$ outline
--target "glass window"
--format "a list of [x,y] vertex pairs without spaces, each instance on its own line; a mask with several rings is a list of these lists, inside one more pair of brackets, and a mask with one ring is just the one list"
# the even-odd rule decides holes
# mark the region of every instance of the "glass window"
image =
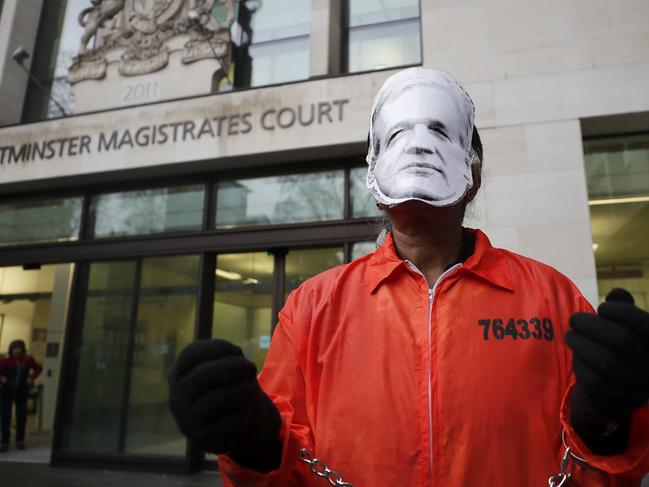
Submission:
[[126,192],[103,194],[92,197],[91,204],[91,214],[95,237],[107,237],[151,234],[165,232],[175,232],[195,230],[200,230],[202,226],[204,195],[204,185],[189,185],[169,188],[148,189]]
[[263,2],[259,0],[240,2],[235,32],[233,30],[234,56],[236,77],[235,82],[238,87],[258,86],[285,82],[309,78],[309,41],[310,19],[310,2],[302,0],[276,0],[272,2]]
[[404,65],[421,63],[420,25],[419,0],[349,0],[347,14],[348,24],[347,71],[352,72],[379,69]]
[[[67,72],[72,62],[74,56],[78,53],[80,40],[83,33],[83,27],[79,24],[78,17],[79,13],[90,4],[87,0],[49,0],[43,3],[36,46],[33,53],[34,57],[31,67],[32,72],[51,93],[52,97],[62,105],[68,115],[74,112],[74,103],[67,80]],[[63,116],[60,110],[37,86],[30,84],[23,117],[24,121],[32,121]]]
[[344,170],[255,178],[224,180],[217,182],[216,228],[224,228],[249,225],[291,223],[342,219],[344,206]]
[[321,248],[312,249],[290,250],[286,256],[285,273],[285,286],[284,299],[286,299],[289,293],[296,288],[306,280],[326,270],[344,263],[344,250],[342,246],[341,247]]
[[186,441],[179,431],[168,407],[168,388],[167,377],[180,351],[193,340],[194,335],[199,256],[179,256],[177,257],[151,258],[143,259],[134,343],[128,411],[125,451],[131,454],[185,456]]
[[272,318],[272,304],[274,257],[266,252],[250,252],[245,253],[221,254],[217,256],[212,336],[230,341],[241,347],[246,357],[257,365],[258,371],[262,368],[270,342]]
[[36,200],[24,200],[5,203],[0,203],[0,246],[39,242],[78,240],[82,206],[82,198],[78,197],[72,198],[63,198]]
[[365,217],[378,217],[381,213],[378,208],[376,201],[367,188],[366,184],[367,172],[367,166],[354,168],[350,169],[350,178],[351,198],[350,196],[352,218]]
[[605,138],[584,141],[584,147],[594,252],[596,263],[600,301],[613,287],[622,287],[631,292],[638,306],[649,311],[649,134],[642,135]]
[[136,261],[115,261],[91,264],[82,327],[81,341],[78,354],[74,400],[69,422],[64,429],[64,449],[73,451],[100,453],[115,453],[119,451],[121,415],[126,377],[126,366],[135,283]]

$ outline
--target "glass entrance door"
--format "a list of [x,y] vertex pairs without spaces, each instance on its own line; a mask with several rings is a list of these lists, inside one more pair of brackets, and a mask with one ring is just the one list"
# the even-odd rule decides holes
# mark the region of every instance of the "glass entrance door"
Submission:
[[75,327],[77,335],[72,370],[74,375],[64,413],[61,451],[88,455],[149,455],[181,458],[185,457],[186,443],[168,409],[168,390],[166,378],[177,355],[194,337],[199,256],[173,256],[90,263],[87,270],[85,290]]

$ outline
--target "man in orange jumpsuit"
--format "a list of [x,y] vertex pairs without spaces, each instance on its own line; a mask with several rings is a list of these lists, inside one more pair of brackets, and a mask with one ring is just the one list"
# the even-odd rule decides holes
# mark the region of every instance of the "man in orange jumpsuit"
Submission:
[[[323,486],[328,482],[311,471],[322,472],[333,485],[376,486],[513,486],[558,485],[563,457],[573,486],[636,486],[649,467],[649,315],[629,302],[606,302],[596,314],[572,282],[549,266],[492,246],[482,231],[462,228],[463,213],[479,187],[482,150],[473,122],[474,108],[468,95],[450,74],[413,67],[389,78],[377,96],[370,121],[368,188],[391,220],[391,229],[378,251],[314,277],[291,294],[281,314],[263,370],[259,376],[237,347],[221,340],[195,342],[182,353],[170,377],[170,406],[182,431],[203,449],[220,454],[219,463],[226,486]],[[624,292],[614,297],[629,301]]]

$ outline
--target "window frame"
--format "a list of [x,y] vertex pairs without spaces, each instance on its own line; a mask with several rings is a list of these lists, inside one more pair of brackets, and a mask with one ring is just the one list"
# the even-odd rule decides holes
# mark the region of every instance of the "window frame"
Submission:
[[[263,248],[275,248],[290,245],[309,245],[320,238],[323,243],[338,243],[376,235],[376,217],[368,216],[352,217],[350,170],[365,165],[361,156],[324,161],[320,160],[304,163],[299,166],[292,164],[265,167],[254,170],[239,168],[217,172],[174,177],[172,185],[168,177],[153,179],[141,179],[124,182],[106,182],[89,186],[83,192],[76,188],[42,191],[37,198],[82,197],[82,209],[78,240],[62,242],[52,241],[0,246],[0,266],[19,265],[29,262],[45,264],[95,259],[105,259],[110,257],[147,255],[151,253],[166,255],[193,252],[208,248],[222,251],[227,250]],[[344,195],[343,218],[336,220],[241,226],[225,229],[214,229],[216,206],[216,193],[214,189],[218,180],[254,177],[275,176],[333,170],[344,169]],[[162,232],[144,235],[93,237],[90,203],[93,196],[100,194],[125,192],[146,189],[156,189],[185,185],[201,185],[205,187],[202,224],[200,230]],[[29,198],[29,194],[20,193],[3,196],[7,202]]]

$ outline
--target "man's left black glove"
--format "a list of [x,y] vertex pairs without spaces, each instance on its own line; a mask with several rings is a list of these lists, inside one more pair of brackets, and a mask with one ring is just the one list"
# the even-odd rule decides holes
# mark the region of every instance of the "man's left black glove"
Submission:
[[612,455],[621,452],[626,448],[630,416],[633,411],[645,405],[649,399],[649,314],[630,303],[625,293],[610,294],[606,302],[599,306],[597,315],[586,313],[577,313],[570,318],[571,329],[566,334],[566,342],[573,352],[573,366],[576,382],[571,398],[572,425],[593,452]]
[[191,441],[205,451],[219,454],[226,453],[239,465],[262,472],[268,472],[278,467],[281,461],[282,443],[279,437],[281,422],[280,414],[271,400],[262,390],[257,381],[255,364],[245,358],[239,347],[226,340],[196,340],[182,351],[169,376],[169,405],[180,429]]

